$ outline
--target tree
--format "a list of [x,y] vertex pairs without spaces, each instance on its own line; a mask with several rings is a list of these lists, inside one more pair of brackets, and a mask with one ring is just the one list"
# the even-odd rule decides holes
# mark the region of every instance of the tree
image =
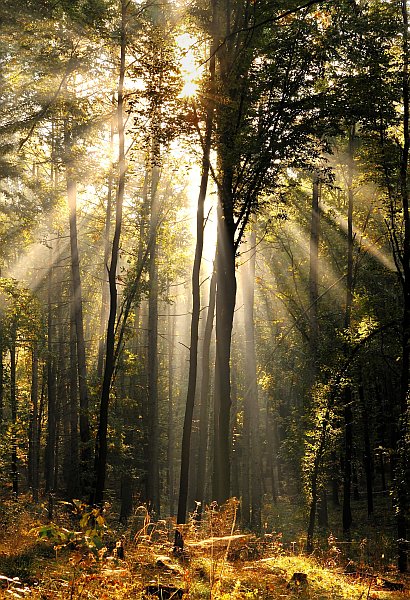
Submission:
[[[177,524],[185,523],[187,507],[192,424],[196,391],[197,379],[198,344],[198,335],[200,315],[200,280],[201,264],[204,241],[205,216],[204,211],[210,168],[210,159],[213,123],[213,103],[209,101],[206,107],[205,128],[204,136],[202,140],[202,154],[201,177],[197,208],[196,225],[196,244],[194,261],[192,273],[192,311],[189,356],[188,386],[181,449],[181,466],[177,520]],[[210,54],[208,87],[212,94],[215,82],[215,46],[211,46]],[[215,0],[212,5],[212,19],[215,19]]]
[[107,454],[107,443],[108,411],[111,383],[115,365],[114,355],[115,351],[115,328],[117,313],[117,270],[122,223],[122,211],[124,198],[126,171],[127,167],[125,155],[124,106],[124,82],[126,70],[126,62],[127,34],[126,30],[127,4],[126,0],[121,0],[120,51],[120,59],[119,78],[117,96],[117,122],[119,146],[118,158],[119,168],[119,175],[117,192],[116,196],[115,225],[111,254],[111,259],[108,271],[110,298],[110,309],[107,327],[105,365],[101,394],[98,431],[96,441],[94,471],[94,483],[90,497],[91,504],[101,505],[103,501],[103,496],[105,485]]
[[[245,3],[237,2],[233,5],[220,2],[218,6],[217,28],[214,34],[218,43],[217,68],[218,93],[223,100],[216,108],[216,122],[217,180],[219,205],[218,216],[217,296],[216,305],[216,333],[214,469],[214,497],[221,502],[226,500],[230,493],[229,445],[230,379],[229,367],[232,326],[236,295],[235,256],[246,226],[262,195],[273,191],[280,169],[316,155],[319,147],[310,134],[315,79],[319,76],[320,64],[314,52],[309,54],[306,49],[313,49],[312,41],[318,34],[317,25],[307,9],[298,15],[299,7],[266,16],[264,5],[258,5],[252,13]],[[284,59],[280,65],[272,58],[278,55]],[[291,99],[298,96],[297,104]]]

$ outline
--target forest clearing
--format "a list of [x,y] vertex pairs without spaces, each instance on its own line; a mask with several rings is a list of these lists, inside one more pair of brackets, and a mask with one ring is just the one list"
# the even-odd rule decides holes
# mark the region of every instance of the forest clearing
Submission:
[[[176,554],[173,547],[175,520],[151,521],[145,508],[140,506],[126,528],[104,519],[91,530],[89,519],[82,520],[82,531],[69,531],[70,513],[64,505],[53,524],[45,518],[40,526],[29,507],[14,506],[14,517],[0,538],[0,572],[8,574],[0,576],[0,597],[47,599],[139,599],[172,598],[228,600],[276,600],[280,598],[295,598],[317,600],[357,600],[361,599],[400,600],[409,597],[409,578],[398,575],[396,566],[390,563],[365,539],[350,547],[355,560],[346,558],[346,551],[341,552],[336,538],[328,539],[319,554],[307,556],[304,550],[304,540],[295,536],[296,541],[286,543],[281,533],[270,533],[258,538],[252,533],[242,534],[237,531],[238,502],[232,499],[220,510],[210,507],[200,525],[193,517],[183,529],[184,550]],[[282,518],[289,520],[289,513]]]
[[0,4],[0,591],[6,597],[79,598],[187,597],[219,600],[294,597],[317,599],[397,599],[408,595],[410,498],[410,57],[409,0],[3,0]]

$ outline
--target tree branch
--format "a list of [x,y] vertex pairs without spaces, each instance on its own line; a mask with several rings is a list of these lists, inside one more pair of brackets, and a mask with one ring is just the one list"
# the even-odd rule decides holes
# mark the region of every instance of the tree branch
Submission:
[[241,33],[246,33],[253,32],[257,29],[266,25],[277,22],[281,20],[306,8],[308,8],[323,1],[324,0],[308,0],[307,2],[292,9],[288,9],[279,15],[267,18],[262,21],[253,24],[233,31],[226,35],[214,51],[202,64],[205,64],[215,56],[221,48],[225,45],[228,40],[237,35]]

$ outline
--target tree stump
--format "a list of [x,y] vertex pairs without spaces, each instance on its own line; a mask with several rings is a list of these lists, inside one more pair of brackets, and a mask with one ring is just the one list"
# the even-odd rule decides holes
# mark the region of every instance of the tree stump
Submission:
[[288,589],[297,590],[306,590],[308,586],[307,575],[307,574],[299,572],[295,572],[292,576],[287,586]]

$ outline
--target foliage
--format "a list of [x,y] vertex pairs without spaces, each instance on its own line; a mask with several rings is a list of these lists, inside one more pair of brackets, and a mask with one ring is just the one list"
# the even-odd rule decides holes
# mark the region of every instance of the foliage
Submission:
[[49,523],[39,528],[37,532],[39,539],[49,541],[53,546],[56,552],[63,548],[76,548],[80,551],[90,553],[98,560],[103,556],[107,549],[104,545],[104,536],[107,532],[107,527],[102,509],[89,507],[78,500],[73,500],[72,504],[64,503],[73,510],[73,514],[81,529],[80,531],[70,530],[53,523]]
[[[395,600],[401,597],[402,593],[384,592],[381,584],[384,578],[395,581],[395,576],[373,570],[366,562],[365,541],[356,560],[360,574],[345,574],[340,567],[348,563],[339,555],[335,556],[334,549],[339,540],[329,537],[328,547],[319,558],[304,557],[297,545],[290,545],[288,550],[277,545],[277,536],[266,536],[252,541],[259,549],[257,561],[241,550],[250,543],[249,536],[243,536],[243,541],[231,541],[231,549],[236,549],[229,558],[226,554],[226,545],[218,547],[219,536],[213,536],[214,545],[209,544],[209,524],[212,520],[226,531],[232,532],[233,502],[219,512],[214,506],[208,511],[203,525],[187,531],[185,539],[189,559],[179,563],[171,554],[171,542],[166,536],[150,536],[149,540],[142,535],[129,537],[130,531],[125,532],[125,562],[100,553],[98,562],[79,557],[79,548],[89,553],[88,546],[69,544],[65,542],[64,551],[54,553],[51,543],[26,541],[16,554],[9,549],[0,553],[0,574],[9,578],[18,577],[22,583],[15,590],[16,584],[1,578],[0,585],[18,593],[24,587],[33,598],[74,598],[98,596],[104,600],[119,600],[142,594],[147,585],[172,586],[186,590],[186,595],[195,600],[211,597],[215,600],[234,598],[238,600],[257,600],[276,599],[291,594],[301,598],[342,600],[367,596]],[[54,524],[45,524],[35,530],[37,536],[41,531],[46,541],[50,532],[59,546],[62,539],[67,533],[58,521]],[[83,529],[100,517],[76,501],[76,518],[83,519]],[[307,574],[308,589],[291,590],[288,586],[295,572]],[[115,539],[119,532],[112,529],[111,534]],[[104,518],[111,519],[108,512]],[[202,547],[198,542],[206,543]]]

